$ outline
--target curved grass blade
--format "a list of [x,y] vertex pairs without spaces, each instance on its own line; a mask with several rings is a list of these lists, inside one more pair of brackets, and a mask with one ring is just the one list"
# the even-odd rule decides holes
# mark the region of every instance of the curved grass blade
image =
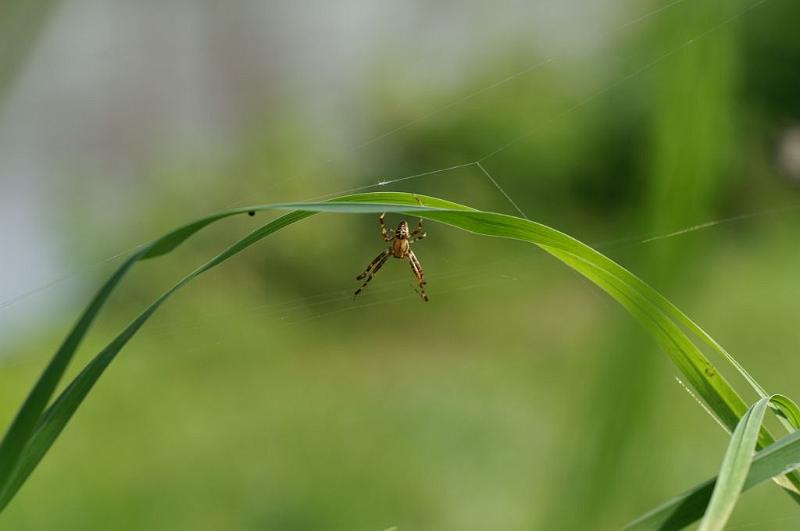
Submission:
[[[605,271],[623,285],[622,292],[632,296],[642,303],[641,308],[652,318],[659,322],[666,320],[685,327],[699,339],[711,346],[738,370],[760,396],[766,396],[766,392],[742,366],[704,330],[658,292],[646,283],[609,258],[579,241],[559,231],[532,221],[505,215],[478,211],[459,205],[458,213],[451,212],[453,206],[446,208],[433,198],[424,196],[424,206],[440,207],[442,211],[432,211],[419,215],[427,219],[437,220],[477,234],[522,240],[538,245],[564,261],[562,251],[570,254],[587,264]],[[692,341],[683,333],[679,336],[675,336],[675,328],[671,327],[671,333],[674,337],[681,337],[679,349],[681,359],[672,357],[698,391],[710,383],[718,388],[710,393],[699,392],[730,431],[734,430],[738,420],[746,409],[746,404],[721,376],[713,365]],[[800,410],[794,402],[786,398],[775,405],[781,410],[780,419],[789,421],[787,428],[794,429],[800,426]],[[339,206],[328,203],[288,203],[274,206],[280,208],[312,209],[316,211],[337,211]],[[392,201],[393,192],[378,192],[339,199],[351,203],[378,199],[385,203]],[[762,448],[775,441],[766,431],[762,430],[759,443]],[[587,274],[580,263],[568,264],[582,274]],[[714,408],[709,399],[720,403]]]
[[[81,315],[76,323],[39,378],[7,430],[0,444],[0,511],[6,505],[9,491],[8,485],[20,459],[22,453],[70,362],[92,323],[116,287],[137,261],[159,257],[169,253],[194,234],[210,224],[225,218],[254,211],[272,209],[267,205],[232,209],[207,216],[183,226],[145,245],[128,258],[111,276],[101,288]],[[409,210],[423,210],[412,197],[409,204],[412,208],[402,207],[402,211]],[[401,211],[397,204],[389,204],[384,206],[389,213]]]
[[275,231],[312,214],[304,212],[295,212],[283,216],[259,228],[186,276],[152,303],[133,321],[79,373],[37,423],[36,429],[25,448],[25,453],[19,461],[0,496],[0,511],[7,505],[44,456],[99,378],[114,358],[130,339],[160,306],[176,291],[198,276],[221,263]]
[[[695,335],[719,354],[743,376],[760,398],[769,398],[768,393],[731,354],[683,312],[662,295],[654,290],[651,294],[665,313],[679,323],[683,325]],[[769,407],[773,409],[781,422],[790,432],[800,429],[800,407],[791,399],[782,395],[773,395],[773,400],[768,400]]]
[[6,432],[0,445],[0,500],[25,446],[30,438],[40,417],[51,398],[74,354],[94,320],[117,285],[137,261],[168,253],[192,235],[209,224],[220,219],[246,211],[237,209],[212,215],[184,226],[144,246],[127,259],[112,275],[100,289],[84,311],[37,381]]
[[[623,529],[627,531],[661,530],[670,531],[682,529],[702,517],[708,506],[718,478],[712,478],[677,496],[626,525]],[[755,454],[740,490],[744,491],[763,482],[787,473],[800,467],[800,432],[794,432]]]
[[135,262],[142,258],[144,250],[136,253],[125,261],[99,290],[40,376],[9,427],[0,445],[0,492],[4,488],[20,456],[38,421],[86,332],[115,287]]
[[751,406],[738,424],[729,442],[710,501],[698,531],[721,531],[724,527],[733,510],[738,499],[750,468],[758,436],[770,398],[766,397],[761,399]]
[[[240,208],[215,214],[180,228],[145,247],[128,260],[128,267],[138,259],[152,258],[169,252],[195,232],[219,219],[249,211],[275,209],[299,209],[253,232],[183,279],[150,306],[88,364],[44,414],[37,421],[32,436],[16,439],[24,441],[24,448],[13,461],[12,473],[0,479],[4,486],[0,496],[0,509],[7,504],[47,451],[110,362],[141,326],[172,293],[203,272],[229,258],[272,232],[318,212],[358,213],[403,212],[451,225],[477,234],[528,241],[539,246],[596,283],[622,304],[636,318],[652,332],[701,397],[729,428],[733,429],[746,408],[743,400],[677,324],[669,316],[669,307],[664,309],[661,296],[652,288],[615,262],[577,240],[545,225],[507,215],[479,211],[447,201],[423,196],[425,207],[418,204],[419,198],[412,194],[393,192],[378,192],[346,196],[322,203],[279,204]],[[759,432],[759,444],[766,445],[774,441],[765,429]],[[127,271],[121,268],[107,284],[111,290]],[[88,324],[78,332],[74,331],[80,338],[88,329]]]

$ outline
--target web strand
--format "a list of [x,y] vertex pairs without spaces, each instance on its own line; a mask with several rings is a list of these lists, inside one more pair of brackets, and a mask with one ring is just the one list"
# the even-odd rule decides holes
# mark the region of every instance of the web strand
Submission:
[[[351,151],[355,152],[386,138],[396,133],[423,122],[453,108],[463,104],[483,94],[512,82],[549,64],[558,64],[552,56],[543,60],[530,64],[519,70],[448,103],[436,108],[428,113],[385,131],[353,147]],[[622,24],[603,34],[608,37],[628,28],[643,22],[687,1],[685,0],[675,0],[652,10]]]
[[477,162],[482,162],[529,138],[542,129],[541,125],[549,125],[584,107],[588,104],[646,72],[676,54],[700,41],[765,3],[769,0],[760,0],[683,43],[677,47],[666,52],[640,67],[632,71],[610,84],[542,123],[539,127],[522,134],[477,159]]
[[[475,160],[392,179],[381,180],[376,183],[333,192],[307,200],[322,200],[342,194],[364,191],[389,185],[430,176],[447,173],[475,165],[517,212],[525,218],[529,219],[518,205],[490,174],[482,163],[518,143],[533,135],[536,131],[529,131],[513,139]],[[760,0],[728,18],[628,74],[552,117],[546,123],[551,123],[584,107],[588,104],[657,65],[678,52],[689,47],[728,24],[769,1]],[[468,94],[421,117],[383,133],[359,145],[356,149],[363,147],[447,110],[516,79],[546,64],[554,62],[551,58],[534,64]],[[644,239],[634,243],[648,243],[652,241],[674,237],[736,220],[765,215],[795,208],[790,206],[782,209],[773,209],[745,214],[731,218],[716,220],[685,228],[671,233]],[[0,301],[0,310],[7,308],[29,297],[79,276],[83,272],[78,272],[58,278],[40,286]],[[686,1],[675,0],[623,24],[617,29],[624,29],[662,13]],[[127,253],[123,252],[104,260],[100,264],[112,261]]]
[[743,221],[756,218],[782,214],[800,210],[800,203],[795,203],[783,207],[766,209],[729,217],[712,220],[669,232],[661,234],[652,235],[647,237],[632,237],[596,243],[593,247],[606,249],[611,248],[623,247],[627,245],[634,245],[645,244],[685,235],[690,233],[715,227],[722,225]]
[[467,167],[473,166],[475,162],[469,162],[452,166],[410,175],[389,180],[382,180],[376,183],[339,191],[308,199],[304,201],[316,201],[323,200],[345,194],[363,191],[396,183],[448,172]]
[[674,0],[674,1],[634,19],[623,24],[617,28],[617,31],[624,29],[637,24],[647,19],[657,15],[665,11],[670,9],[675,6],[684,2],[686,0]]
[[[620,78],[541,123],[545,125],[549,125],[585,107],[585,106],[658,65],[679,52],[691,46],[767,2],[769,0],[759,0],[692,38],[688,39],[678,46],[664,53],[640,67],[624,75]],[[530,137],[543,128],[541,126],[515,137],[475,160],[465,162],[457,165],[389,180],[384,180],[371,184],[327,194],[321,198],[332,197],[341,194],[368,190],[377,187],[466,167],[484,162],[500,153]],[[641,17],[637,20],[642,21],[686,0],[676,0],[670,4]],[[510,201],[517,211],[521,210]],[[488,174],[489,181],[494,180]],[[631,21],[628,25],[635,23]],[[482,172],[487,173],[484,168]]]
[[[552,57],[530,64],[522,69],[491,83],[433,110],[428,113],[381,133],[350,148],[347,152],[355,153],[377,142],[436,116],[467,102],[487,92],[500,87],[531,73],[548,64],[557,64],[555,60]],[[684,0],[675,0],[665,5],[652,10],[622,24],[612,30],[604,34],[609,36],[656,16],[686,1]],[[341,193],[363,190],[368,188],[362,187],[340,192]],[[282,183],[298,178],[297,177],[285,179]],[[274,189],[278,183],[274,183],[269,189]]]
[[392,129],[380,134],[373,138],[355,146],[351,151],[357,151],[396,133],[418,124],[426,121],[444,112],[469,101],[489,91],[511,82],[544,66],[553,62],[552,57],[531,65],[498,81],[474,91],[459,99],[444,105],[426,114]]
[[481,163],[480,161],[476,161],[475,164],[497,189],[517,211],[523,218],[528,219],[528,217],[517,204],[497,182]]

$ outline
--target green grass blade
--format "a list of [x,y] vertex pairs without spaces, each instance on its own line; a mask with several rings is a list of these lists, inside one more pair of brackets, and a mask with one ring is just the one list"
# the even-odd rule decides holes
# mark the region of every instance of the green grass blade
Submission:
[[737,502],[750,468],[758,436],[770,398],[761,399],[752,406],[741,419],[732,436],[727,449],[717,478],[712,496],[698,531],[721,531],[724,527]]
[[[763,388],[736,359],[704,330],[673,304],[659,293],[652,292],[660,307],[666,314],[677,322],[683,325],[698,338],[711,347],[725,360],[739,372],[761,398],[767,398],[768,394]],[[781,423],[791,432],[800,428],[800,407],[790,398],[780,395],[775,395],[769,403],[770,407],[774,409]]]
[[6,487],[0,495],[0,511],[7,505],[44,456],[107,367],[129,340],[164,302],[176,291],[198,276],[221,263],[280,228],[312,214],[303,212],[295,212],[283,216],[259,228],[186,276],[152,303],[135,319],[105,348],[98,354],[70,384],[41,418],[33,435],[26,446],[24,455],[19,459]]
[[[455,213],[454,204],[420,195],[423,205],[439,209],[420,213],[420,217],[438,221],[479,234],[527,241],[540,246],[595,282],[599,281],[599,276],[606,276],[606,281],[601,287],[608,286],[608,282],[615,282],[618,286],[609,292],[631,311],[631,305],[621,300],[633,298],[636,302],[640,321],[653,331],[653,319],[660,327],[669,326],[667,342],[679,344],[666,348],[674,354],[673,359],[693,386],[731,432],[746,409],[746,404],[701,351],[680,329],[681,324],[698,339],[710,345],[735,367],[760,395],[767,393],[742,366],[701,328],[653,288],[618,264],[585,244],[559,231],[532,221],[505,215],[478,211],[459,205]],[[408,194],[389,192],[377,192],[340,198],[341,204],[321,203],[292,203],[274,206],[281,208],[297,208],[307,210],[334,212],[355,202],[376,201],[387,204],[402,200],[409,204],[414,204]],[[786,408],[785,418],[800,418],[800,412],[790,399],[777,406]],[[773,438],[763,429],[758,442],[762,447],[774,442]],[[565,257],[571,254],[578,262]]]
[[[89,324],[112,290],[136,260],[156,257],[168,253],[200,229],[220,219],[250,211],[277,209],[298,209],[255,231],[185,277],[153,303],[88,364],[42,415],[41,410],[49,399],[77,345],[71,346],[64,356],[60,350],[50,363],[62,368],[48,377],[42,394],[35,388],[31,395],[36,395],[36,407],[23,406],[20,415],[24,412],[24,430],[11,427],[12,452],[0,455],[8,467],[0,478],[0,509],[5,507],[49,449],[106,368],[128,341],[170,295],[199,275],[275,231],[317,212],[354,213],[401,212],[444,223],[478,234],[526,241],[537,245],[590,279],[616,299],[655,336],[698,394],[732,431],[747,408],[744,401],[686,334],[681,325],[702,339],[705,333],[694,324],[681,318],[682,314],[655,290],[620,265],[570,236],[544,225],[516,217],[476,210],[441,199],[396,192],[379,192],[345,196],[323,203],[289,203],[248,207],[220,212],[184,226],[146,246],[129,259],[106,284],[96,298],[99,303],[83,327],[88,310],[70,334],[80,340],[86,332]],[[766,446],[774,440],[763,428],[759,433],[759,445]],[[787,418],[797,415],[790,411]]]
[[77,348],[97,315],[116,286],[131,267],[144,254],[142,250],[126,260],[100,289],[90,303],[42,373],[9,427],[0,445],[0,492],[4,488],[17,462],[41,415],[51,398]]
[[98,314],[113,291],[136,261],[168,253],[196,232],[215,221],[242,211],[235,210],[212,215],[182,227],[145,246],[130,257],[117,269],[101,288],[84,311],[36,383],[9,427],[0,445],[0,490],[2,490],[21,452],[28,440],[39,418],[47,405],[80,343]]
[[779,419],[786,425],[790,432],[800,429],[800,409],[796,403],[790,398],[780,394],[772,395],[772,399],[770,402],[770,407],[774,406],[774,410]]
[[39,421],[73,356],[94,320],[114,290],[135,263],[140,260],[167,254],[195,233],[211,223],[229,216],[248,212],[248,209],[234,209],[212,215],[179,228],[144,246],[123,262],[99,290],[82,314],[37,381],[7,430],[0,445],[0,508],[6,504],[1,502],[6,496],[8,485],[23,452]]
[[[763,388],[736,359],[705,331],[683,312],[661,294],[639,279],[633,279],[633,286],[644,293],[658,309],[678,324],[683,326],[703,342],[707,344],[740,373],[761,398],[766,397],[767,393]],[[781,412],[789,430],[800,429],[800,407],[788,397],[771,403]],[[465,206],[426,197],[423,204],[444,209],[475,210]],[[359,202],[376,198],[374,194],[362,194],[356,200],[353,195],[347,198],[348,202]],[[289,203],[280,206],[286,208],[308,208],[308,204],[300,203]],[[377,194],[394,194],[390,192]],[[574,242],[582,246],[576,239]],[[317,205],[320,209],[323,205]]]
[[[624,527],[625,531],[662,530],[680,530],[702,517],[711,499],[718,478],[713,478],[702,483],[670,500],[633,521]],[[754,456],[741,490],[744,491],[756,485],[800,467],[800,432],[794,432],[759,452]]]
[[[21,464],[21,455],[30,440],[45,409],[80,343],[98,314],[113,291],[136,261],[162,256],[169,253],[194,234],[210,224],[227,217],[256,210],[266,210],[267,206],[234,209],[214,214],[183,226],[144,246],[125,261],[112,275],[100,289],[81,316],[36,383],[9,427],[0,445],[0,510],[5,507],[20,485],[19,471],[27,468]],[[130,337],[123,339],[121,334],[118,338],[123,346]],[[392,209],[397,210],[398,206],[392,205]]]

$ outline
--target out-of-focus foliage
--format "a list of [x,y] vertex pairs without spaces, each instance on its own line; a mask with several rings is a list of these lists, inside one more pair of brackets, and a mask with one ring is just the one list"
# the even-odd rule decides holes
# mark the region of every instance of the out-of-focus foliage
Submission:
[[[674,371],[652,341],[630,326],[628,317],[571,274],[522,245],[475,238],[432,223],[416,249],[429,278],[430,305],[419,303],[406,265],[388,263],[358,303],[351,302],[355,276],[381,247],[375,218],[319,216],[242,255],[176,297],[125,351],[0,521],[8,529],[402,529],[574,529],[583,507],[595,512],[598,529],[612,528],[716,472],[728,438],[673,379]],[[429,19],[482,46],[446,78],[415,75],[413,60],[387,36],[376,36],[357,52],[363,68],[351,69],[357,96],[335,98],[338,87],[320,77],[298,82],[309,90],[292,90],[276,63],[302,59],[345,36],[323,33],[336,14],[264,3],[256,17],[252,7],[196,8],[185,20],[174,5],[161,17],[117,20],[166,37],[152,40],[154,52],[176,58],[170,69],[156,70],[118,44],[111,50],[118,69],[88,93],[108,121],[96,131],[72,130],[77,149],[38,183],[48,200],[39,212],[53,237],[37,245],[76,249],[61,255],[56,270],[80,272],[51,314],[47,289],[39,296],[34,331],[0,343],[0,420],[5,427],[37,373],[109,266],[87,267],[209,210],[248,203],[298,200],[473,161],[522,135],[527,137],[484,161],[485,167],[529,217],[563,229],[591,243],[631,239],[618,246],[599,247],[663,291],[725,345],[772,391],[796,397],[798,278],[800,213],[787,209],[644,244],[644,238],[731,216],[790,206],[798,200],[797,182],[779,170],[778,147],[799,116],[800,46],[797,2],[771,0],[728,21],[750,5],[743,2],[683,2],[628,27],[622,24],[665,4],[609,3],[616,17],[600,47],[575,53],[537,43],[534,31],[506,40],[481,39],[485,26],[458,26],[450,17],[478,7],[419,4],[419,32]],[[215,227],[158,268],[143,268],[117,297],[80,354],[82,362],[167,285],[246,230],[247,220]],[[490,210],[515,211],[475,166],[395,183],[392,188],[440,196]],[[771,530],[792,527],[797,509],[772,485],[745,493],[732,521]],[[200,56],[214,67],[195,86],[159,110],[146,103]],[[184,143],[184,132],[166,134],[158,116],[181,110],[218,133],[199,143]],[[14,102],[25,98],[27,69],[18,66],[0,119],[24,127]],[[62,6],[41,33],[42,46],[84,19]],[[54,132],[66,126],[72,94],[45,111]],[[550,57],[550,62],[438,113],[434,111]],[[591,31],[592,17],[574,15],[557,28],[567,36]],[[430,46],[418,58],[448,68],[452,58]],[[618,364],[631,363],[631,386],[609,379]],[[2,190],[21,190],[25,174],[7,171]],[[218,109],[192,106],[202,92],[213,93]],[[352,147],[427,115],[431,116],[358,149]],[[105,96],[126,92],[124,108],[104,104]],[[312,71],[343,68],[342,56],[335,56]],[[140,72],[141,85],[126,86],[123,71]],[[0,320],[16,313],[23,302],[0,308]],[[397,15],[388,5],[374,17],[383,22]],[[559,464],[551,457],[566,447],[572,457]],[[588,2],[574,2],[577,13],[589,13]],[[274,20],[256,32],[256,21]]]

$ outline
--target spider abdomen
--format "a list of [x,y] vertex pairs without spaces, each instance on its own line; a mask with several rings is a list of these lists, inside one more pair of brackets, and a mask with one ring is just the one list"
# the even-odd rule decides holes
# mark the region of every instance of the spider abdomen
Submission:
[[401,239],[394,239],[392,243],[392,253],[394,257],[399,258],[403,258],[407,256],[410,247],[409,240],[405,238]]

